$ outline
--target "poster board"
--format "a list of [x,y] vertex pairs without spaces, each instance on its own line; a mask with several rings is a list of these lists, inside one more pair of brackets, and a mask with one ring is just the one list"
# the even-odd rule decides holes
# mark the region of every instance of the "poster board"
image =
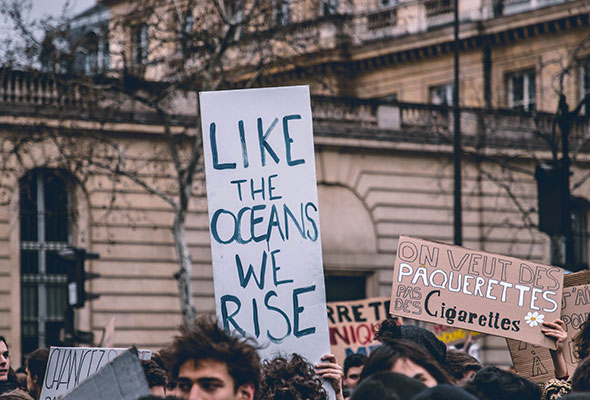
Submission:
[[511,338],[546,347],[553,347],[554,343],[542,334],[539,319],[552,320],[559,318],[563,279],[563,269],[505,256],[455,246],[402,236],[399,241],[393,276],[391,313],[395,315]]
[[136,349],[129,349],[118,356],[113,360],[106,364],[102,369],[75,388],[68,394],[64,398],[64,400],[135,400],[143,396],[148,396],[150,392],[148,383],[145,377],[144,372],[139,360]]
[[[104,366],[126,351],[128,350],[124,348],[56,347],[51,346],[40,399],[49,399],[56,399],[68,393],[87,379],[95,374]],[[139,358],[143,360],[147,360],[151,359],[151,350],[138,350]]]
[[271,358],[278,354],[299,353],[313,363],[330,351],[321,248],[311,109],[308,86],[274,88],[200,92],[200,99],[216,308],[219,320],[225,330],[256,339],[261,346],[262,358]]
[[374,339],[374,334],[379,325],[388,316],[390,305],[390,299],[387,297],[376,297],[361,300],[337,302],[328,302],[327,306],[331,351],[336,357],[337,362],[342,365],[347,356],[354,353],[360,353],[368,356],[375,347],[380,343]]
[[448,346],[457,344],[464,343],[470,333],[472,338],[476,338],[481,335],[481,333],[458,328],[451,327],[446,325],[438,324],[432,324],[430,329],[436,336],[440,340]]
[[[590,305],[584,305],[590,295],[587,291],[590,283],[590,271],[587,270],[565,275],[561,317],[566,324],[568,339],[564,345],[566,361],[570,377],[579,361],[575,359],[573,346],[571,340],[578,331],[585,315],[590,311]],[[555,377],[553,365],[549,350],[518,341],[507,339],[508,346],[515,369],[519,374],[538,383],[543,383]],[[585,288],[584,291],[579,291],[580,287]]]

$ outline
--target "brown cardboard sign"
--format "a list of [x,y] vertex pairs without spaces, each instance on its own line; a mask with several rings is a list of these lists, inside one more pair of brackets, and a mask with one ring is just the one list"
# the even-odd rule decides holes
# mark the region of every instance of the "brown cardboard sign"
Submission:
[[377,297],[360,300],[339,302],[331,302],[327,303],[328,320],[331,351],[336,357],[338,363],[343,364],[345,358],[349,355],[355,353],[360,353],[368,356],[373,349],[380,344],[375,340],[374,334],[381,321],[387,318],[390,300],[388,297]]
[[[582,271],[565,275],[562,305],[561,319],[565,322],[568,339],[564,345],[566,362],[568,366],[569,375],[573,374],[579,360],[575,358],[572,340],[590,311],[590,271]],[[507,339],[508,344],[515,370],[521,375],[538,383],[543,383],[554,377],[554,369],[551,357],[548,349],[530,345],[516,340]]]
[[554,343],[541,333],[542,321],[551,321],[560,317],[560,303],[562,295],[563,269],[514,258],[455,246],[402,236],[399,240],[396,261],[394,267],[391,303],[391,314],[464,329],[511,338],[546,347],[553,347]]
[[547,382],[549,379],[554,378],[554,369],[549,350],[550,349],[516,340],[507,339],[509,349],[514,367],[518,375],[520,375],[534,382],[539,384]]
[[580,361],[576,356],[574,346],[572,340],[574,336],[578,333],[582,325],[587,319],[590,312],[590,285],[580,285],[564,289],[562,304],[563,306],[561,319],[565,324],[565,328],[568,335],[568,339],[564,346],[565,348],[564,355],[571,375]]

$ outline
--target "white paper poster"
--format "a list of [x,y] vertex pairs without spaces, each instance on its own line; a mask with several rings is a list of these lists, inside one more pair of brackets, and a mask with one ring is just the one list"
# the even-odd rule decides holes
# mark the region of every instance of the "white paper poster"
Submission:
[[315,363],[330,350],[326,309],[314,153],[312,119],[308,86],[204,92],[200,95],[215,292],[217,314],[224,328],[255,339],[262,345],[261,356],[271,358],[278,352],[285,354],[296,352]]
[[[51,400],[56,399],[71,391],[87,379],[95,374],[104,366],[113,360],[128,349],[122,348],[58,347],[51,346],[50,349],[42,390],[40,398],[44,400]],[[139,358],[143,360],[147,360],[151,359],[151,350],[138,350]]]

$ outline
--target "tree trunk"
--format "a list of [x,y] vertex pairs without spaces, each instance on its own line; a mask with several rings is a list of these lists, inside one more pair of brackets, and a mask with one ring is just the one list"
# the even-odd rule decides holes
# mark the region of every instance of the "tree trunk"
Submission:
[[195,319],[196,314],[192,292],[191,283],[191,277],[192,263],[188,246],[186,241],[185,230],[186,211],[179,210],[175,214],[174,223],[172,229],[173,236],[176,252],[178,259],[179,269],[175,276],[178,288],[180,305],[181,309],[183,322],[190,322]]

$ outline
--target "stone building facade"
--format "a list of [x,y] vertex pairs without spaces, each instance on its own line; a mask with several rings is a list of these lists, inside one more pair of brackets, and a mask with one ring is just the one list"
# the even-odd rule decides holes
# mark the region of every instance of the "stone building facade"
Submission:
[[[314,2],[292,2],[287,27],[316,45],[309,53],[307,70],[285,65],[259,80],[260,85],[303,84],[311,85],[321,228],[328,298],[389,296],[398,235],[408,235],[451,243],[453,239],[452,113],[448,105],[452,97],[452,26],[446,1],[357,2],[325,2],[313,12],[297,8]],[[170,227],[174,216],[169,205],[134,182],[117,178],[105,170],[64,163],[56,146],[49,140],[32,144],[23,160],[10,159],[13,142],[3,145],[3,201],[0,213],[3,234],[0,238],[0,333],[7,337],[15,355],[35,346],[58,341],[64,278],[54,254],[60,247],[72,245],[100,253],[100,259],[87,262],[88,269],[102,276],[89,282],[88,290],[101,296],[76,312],[76,328],[93,332],[98,339],[112,317],[116,317],[114,345],[158,349],[171,339],[181,318],[175,274],[178,269]],[[558,94],[564,93],[571,104],[579,102],[590,89],[587,47],[580,47],[590,32],[585,1],[505,1],[499,10],[495,1],[460,1],[461,29],[461,80],[460,96],[465,152],[463,159],[463,224],[464,246],[547,263],[551,261],[549,237],[537,230],[535,164],[553,160],[553,154],[538,133],[551,136],[555,111]],[[101,132],[124,149],[130,161],[164,191],[174,192],[174,175],[165,151],[163,128],[151,114],[136,110],[96,121],[85,109],[82,95],[74,93],[60,95],[39,77],[3,70],[0,91],[0,116],[3,131],[17,137],[45,129],[72,132],[74,147],[87,148],[94,133]],[[192,285],[197,313],[214,310],[212,274],[204,177],[198,178],[185,229],[193,263]],[[570,138],[576,153],[573,168],[573,195],[590,200],[590,184],[585,180],[589,161],[585,143],[590,127],[582,117],[575,120]],[[509,360],[503,339],[483,338],[484,362],[508,366]],[[104,18],[124,14],[126,1],[102,0],[99,14]],[[173,127],[180,134],[196,122],[189,117],[179,118]],[[47,229],[50,214],[65,228],[51,234]],[[37,231],[25,233],[22,217],[27,214]],[[146,76],[156,79],[163,69],[145,69]],[[112,45],[109,63],[116,70],[117,56]],[[585,233],[588,224],[586,210],[579,219]],[[562,82],[556,78],[572,60]]]

